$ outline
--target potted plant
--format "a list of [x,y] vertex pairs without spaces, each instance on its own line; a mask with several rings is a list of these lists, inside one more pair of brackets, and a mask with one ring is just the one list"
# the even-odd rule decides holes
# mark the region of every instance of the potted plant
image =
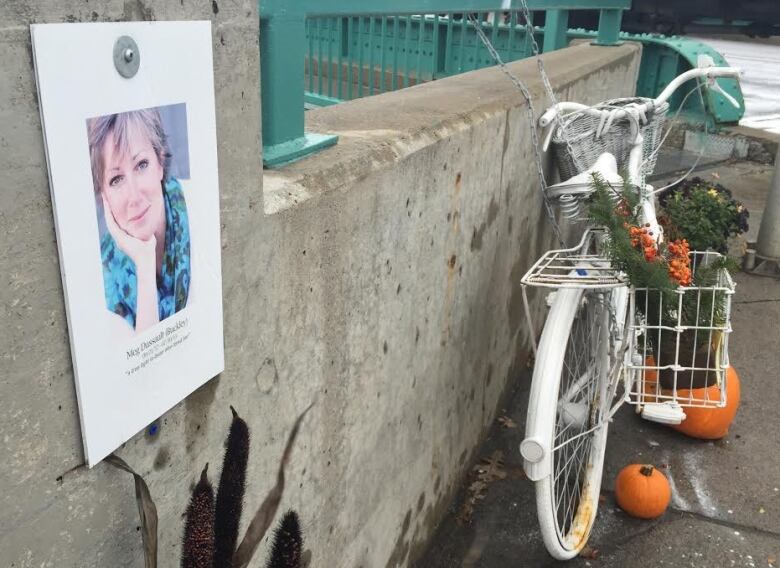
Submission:
[[[649,226],[642,226],[637,214],[638,198],[630,188],[613,189],[599,177],[594,175],[594,191],[589,204],[589,213],[592,221],[607,229],[606,251],[613,265],[622,271],[633,288],[636,315],[641,319],[640,351],[649,356],[647,366],[657,368],[657,390],[696,389],[719,384],[721,374],[720,357],[727,317],[726,288],[719,286],[724,269],[734,264],[718,254],[692,253],[689,233],[697,238],[705,232],[687,233],[688,227],[681,228],[672,222],[683,208],[684,199],[669,198],[675,203],[671,212],[663,210],[665,238],[658,244]],[[713,201],[724,208],[733,206],[726,199]],[[721,249],[721,243],[711,240],[709,244]]]
[[749,213],[743,204],[734,199],[730,190],[719,184],[707,182],[697,177],[685,181],[659,194],[659,202],[662,208],[662,213],[659,217],[659,222],[664,228],[666,235],[672,239],[686,238],[693,250],[712,250],[723,254],[727,254],[727,242],[730,237],[747,232]]

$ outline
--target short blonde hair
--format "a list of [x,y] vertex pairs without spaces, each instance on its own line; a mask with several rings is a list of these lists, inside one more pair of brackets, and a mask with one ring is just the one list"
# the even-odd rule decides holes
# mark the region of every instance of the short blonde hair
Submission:
[[171,155],[168,148],[167,139],[159,112],[153,108],[120,113],[87,119],[88,139],[94,190],[96,194],[100,192],[105,166],[105,159],[103,152],[105,142],[109,135],[113,133],[115,149],[124,154],[128,148],[128,133],[131,126],[137,126],[148,138],[163,169],[163,180],[168,178],[168,168]]

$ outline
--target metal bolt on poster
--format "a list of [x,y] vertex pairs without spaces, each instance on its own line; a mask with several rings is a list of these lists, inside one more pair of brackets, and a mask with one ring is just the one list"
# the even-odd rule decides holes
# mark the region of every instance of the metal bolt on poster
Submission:
[[82,433],[87,463],[94,465],[205,382],[224,370],[219,201],[211,29],[210,22],[148,22],[140,23],[45,24],[31,26],[36,76]]

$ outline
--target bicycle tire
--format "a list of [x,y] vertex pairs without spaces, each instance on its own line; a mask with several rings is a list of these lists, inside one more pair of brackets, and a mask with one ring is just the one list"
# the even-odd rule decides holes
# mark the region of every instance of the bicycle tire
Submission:
[[608,398],[609,366],[609,293],[578,289],[562,289],[557,292],[540,340],[532,382],[524,444],[531,440],[542,448],[543,457],[532,464],[526,457],[527,446],[521,450],[526,460],[526,471],[535,483],[537,514],[545,546],[552,557],[560,560],[573,559],[586,544],[597,513],[607,434],[607,421],[601,418],[609,409],[611,402]]

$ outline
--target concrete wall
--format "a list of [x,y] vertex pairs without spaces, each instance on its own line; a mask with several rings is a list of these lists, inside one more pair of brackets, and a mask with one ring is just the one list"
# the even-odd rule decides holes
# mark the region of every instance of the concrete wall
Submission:
[[[117,452],[147,478],[160,515],[160,567],[176,566],[184,511],[190,486],[206,461],[218,470],[232,403],[247,419],[253,434],[246,510],[254,510],[272,483],[284,439],[296,415],[313,400],[317,403],[305,421],[291,464],[283,504],[300,512],[316,567],[381,567],[407,564],[435,528],[495,413],[503,392],[524,374],[527,347],[518,279],[538,253],[552,242],[542,211],[521,96],[498,71],[489,70],[309,113],[311,128],[341,134],[340,145],[291,168],[262,174],[259,135],[257,4],[250,0],[53,2],[9,1],[0,5],[0,357],[0,565],[20,567],[142,566],[142,551],[131,477],[108,466],[84,467],[73,378],[27,25],[36,22],[142,19],[212,19],[216,74],[224,284],[226,371],[162,417],[157,436],[140,433]],[[637,68],[638,47],[600,48],[583,45],[544,57],[561,97],[589,101],[632,93]],[[512,66],[543,100],[532,62]],[[263,566],[264,549],[252,565]]]

